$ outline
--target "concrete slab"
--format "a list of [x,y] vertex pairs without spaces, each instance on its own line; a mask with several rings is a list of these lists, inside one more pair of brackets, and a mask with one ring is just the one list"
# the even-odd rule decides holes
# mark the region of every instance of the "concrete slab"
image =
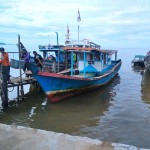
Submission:
[[86,137],[72,136],[67,134],[59,133],[37,129],[22,127],[23,126],[18,126],[10,125],[0,124],[0,150],[147,150],[143,148],[139,148],[129,145],[121,144],[117,143],[103,142],[97,139],[91,139]]

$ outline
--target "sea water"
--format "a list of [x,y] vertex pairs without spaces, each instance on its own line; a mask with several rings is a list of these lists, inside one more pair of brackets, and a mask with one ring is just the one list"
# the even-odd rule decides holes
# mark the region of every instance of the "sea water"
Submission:
[[[150,148],[150,139],[149,141],[150,133],[150,71],[145,69],[141,67],[133,67],[131,63],[135,55],[146,55],[148,49],[128,49],[118,48],[118,59],[122,59],[122,66],[118,74],[111,82],[104,86],[96,90],[69,98],[58,103],[52,103],[48,100],[43,92],[35,91],[29,91],[30,87],[26,87],[26,98],[17,104],[6,109],[1,109],[0,116],[0,123],[20,125],[29,127],[70,134],[89,137],[95,139],[99,139],[103,141],[107,141],[132,145],[139,147]],[[17,77],[16,70],[11,69],[11,76]],[[16,93],[12,91],[10,98],[16,97]]]

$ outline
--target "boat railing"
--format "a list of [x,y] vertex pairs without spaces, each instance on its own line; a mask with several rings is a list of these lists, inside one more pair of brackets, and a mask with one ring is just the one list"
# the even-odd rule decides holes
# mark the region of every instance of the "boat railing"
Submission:
[[66,45],[66,46],[77,47],[90,47],[90,43],[89,40],[72,40],[74,41],[69,41]]
[[[71,63],[69,62],[59,62],[59,65],[58,62],[56,60],[52,60],[44,59],[43,62],[43,71],[49,72],[56,73],[60,72],[71,67]],[[58,68],[59,66],[59,70],[58,72]]]
[[88,48],[93,48],[99,50],[100,50],[101,46],[92,42],[89,42],[91,41],[84,39],[86,40],[75,40],[71,41],[67,44],[66,45],[66,46],[75,47]]
[[92,42],[90,42],[90,48],[94,48],[95,49],[100,50],[100,48],[101,46]]

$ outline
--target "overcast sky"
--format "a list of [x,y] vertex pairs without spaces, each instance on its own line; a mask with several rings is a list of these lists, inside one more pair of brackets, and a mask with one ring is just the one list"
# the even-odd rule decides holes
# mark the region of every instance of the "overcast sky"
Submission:
[[150,0],[0,0],[0,42],[6,43],[17,43],[17,35],[19,34],[23,43],[32,45],[47,44],[51,43],[52,44],[56,44],[56,36],[55,32],[58,32],[59,38],[59,44],[64,44],[66,36],[67,24],[68,24],[70,31],[70,37],[73,41],[78,39],[78,30],[77,13],[79,8],[81,18],[81,22],[78,23],[80,28],[79,33],[80,39],[86,38],[100,45],[105,48],[150,48]]

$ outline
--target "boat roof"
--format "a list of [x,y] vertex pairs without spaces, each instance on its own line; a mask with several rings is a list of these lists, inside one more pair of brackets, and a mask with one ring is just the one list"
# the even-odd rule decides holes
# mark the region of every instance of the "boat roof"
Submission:
[[101,53],[106,53],[110,55],[115,54],[113,53],[117,53],[117,50],[101,49],[101,46],[92,42],[91,43],[89,39],[82,39],[84,40],[75,41],[77,40],[71,41],[70,41],[66,44],[67,45],[63,47],[63,50],[69,51],[80,52],[86,52],[84,51],[88,52],[92,52],[95,51]]
[[101,49],[100,52],[109,54],[110,55],[111,55],[118,52],[118,50],[113,50],[105,49]]
[[82,40],[78,40],[68,41],[68,42],[65,46],[63,45],[50,45],[52,44],[46,45],[39,45],[39,51],[45,52],[52,51],[57,51],[62,50],[66,51],[70,52],[68,51],[81,52],[93,52],[106,53],[110,55],[115,54],[113,53],[117,53],[117,50],[103,49],[101,49],[101,46],[92,42],[91,43],[89,39],[84,39]]
[[88,47],[72,47],[68,46],[70,47],[67,46],[63,48],[64,50],[68,51],[81,52],[86,52],[84,51],[89,52],[93,52],[93,51],[101,53],[106,53],[110,55],[111,55],[118,52],[117,50],[103,49],[99,49]]
[[50,45],[39,45],[39,51],[57,51],[63,48],[65,46],[61,45],[52,45],[48,44]]
[[135,58],[145,58],[145,56],[143,55],[135,55]]

